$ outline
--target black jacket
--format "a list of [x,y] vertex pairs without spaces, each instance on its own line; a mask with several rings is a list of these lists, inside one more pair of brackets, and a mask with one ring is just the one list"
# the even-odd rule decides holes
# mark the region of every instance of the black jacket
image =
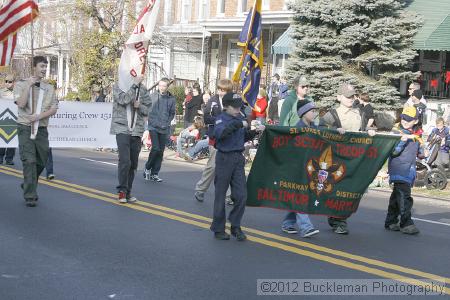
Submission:
[[193,96],[191,100],[187,103],[186,102],[184,119],[186,122],[193,123],[194,121],[194,117],[199,114],[198,113],[198,109],[200,111],[202,102],[203,102],[202,95],[196,95],[198,96]]

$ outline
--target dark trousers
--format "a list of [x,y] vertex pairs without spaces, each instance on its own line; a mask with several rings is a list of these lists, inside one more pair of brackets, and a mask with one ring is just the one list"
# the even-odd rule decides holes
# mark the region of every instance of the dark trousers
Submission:
[[53,161],[52,148],[49,148],[48,155],[48,157],[46,165],[46,170],[47,178],[50,174],[54,174],[53,165]]
[[167,139],[167,134],[159,133],[156,131],[153,130],[149,131],[151,139],[152,145],[151,151],[145,166],[146,170],[151,170],[151,175],[158,175],[162,165],[163,157],[164,152]]
[[328,217],[328,222],[331,227],[335,228],[339,226],[343,226],[346,227],[347,225],[347,220],[346,218],[342,218]]
[[118,178],[119,184],[117,188],[118,191],[124,192],[128,195],[130,195],[136,171],[137,171],[139,154],[141,149],[141,138],[137,136],[132,136],[128,134],[117,134],[116,138],[118,149],[119,158],[118,169]]
[[217,151],[216,156],[216,162],[215,177],[214,181],[215,185],[215,191],[214,210],[213,221],[210,228],[213,232],[224,232],[226,220],[225,201],[227,191],[229,186],[231,186],[231,196],[234,202],[234,206],[229,215],[228,219],[233,227],[239,227],[245,210],[247,194],[245,171],[245,159],[241,152],[232,152],[226,153]]
[[390,197],[389,203],[388,210],[385,222],[385,227],[388,227],[389,225],[398,223],[398,217],[400,214],[400,227],[408,226],[414,224],[411,218],[411,211],[413,204],[413,199],[411,196],[411,188],[410,184],[402,182],[394,182],[394,188],[392,193]]
[[18,127],[19,150],[21,159],[23,166],[23,171],[24,181],[23,190],[25,199],[38,199],[37,192],[38,178],[44,169],[47,162],[49,145],[48,136],[48,132],[46,127],[39,127],[36,138],[35,140],[30,139],[31,127],[19,124]]
[[15,154],[16,149],[14,148],[0,148],[0,163],[4,161],[3,160],[4,158],[6,162],[12,162]]

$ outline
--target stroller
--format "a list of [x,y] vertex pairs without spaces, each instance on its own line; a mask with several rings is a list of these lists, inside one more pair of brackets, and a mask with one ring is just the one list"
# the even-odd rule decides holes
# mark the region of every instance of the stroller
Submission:
[[425,186],[429,189],[438,189],[442,190],[446,188],[448,179],[450,179],[450,169],[448,165],[446,168],[441,167],[437,167],[433,164],[435,161],[440,150],[441,140],[440,136],[434,135],[428,142],[427,148],[430,154],[426,159],[416,160],[416,164],[417,176],[416,181],[414,185],[420,187]]

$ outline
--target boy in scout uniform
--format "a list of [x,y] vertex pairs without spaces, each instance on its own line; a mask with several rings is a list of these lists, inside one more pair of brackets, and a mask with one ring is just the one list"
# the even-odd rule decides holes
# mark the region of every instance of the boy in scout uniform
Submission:
[[[46,74],[48,63],[45,57],[41,56],[37,56],[33,58],[33,73],[30,78],[17,82],[14,91],[17,107],[18,105],[18,117],[17,121],[20,157],[22,161],[24,181],[22,185],[26,206],[33,207],[37,205],[38,196],[36,191],[39,177],[45,167],[47,161],[49,145],[47,126],[48,126],[49,118],[57,113],[58,104],[53,86],[43,81]],[[32,129],[38,131],[32,132]]]

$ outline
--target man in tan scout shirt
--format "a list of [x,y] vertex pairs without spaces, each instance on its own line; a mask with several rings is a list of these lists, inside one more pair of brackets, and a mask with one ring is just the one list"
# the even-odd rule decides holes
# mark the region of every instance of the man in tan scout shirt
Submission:
[[[48,63],[45,57],[41,56],[37,56],[33,58],[33,75],[28,79],[17,82],[14,91],[18,108],[18,134],[20,155],[23,165],[23,170],[24,182],[22,186],[26,205],[30,207],[36,206],[38,198],[36,190],[39,176],[44,169],[47,161],[49,145],[47,126],[48,126],[49,118],[57,112],[58,104],[55,95],[55,91],[52,85],[42,81],[46,74]],[[33,91],[34,105],[32,109],[32,104],[31,89]],[[32,128],[38,131],[32,133]]]
[[[8,74],[5,78],[5,87],[2,89],[0,89],[0,99],[3,100],[14,100],[13,88],[14,86],[14,77],[12,74]],[[16,149],[14,148],[0,148],[0,164],[3,164],[3,159],[5,159],[5,164],[8,165],[14,165],[13,159],[14,159]]]

